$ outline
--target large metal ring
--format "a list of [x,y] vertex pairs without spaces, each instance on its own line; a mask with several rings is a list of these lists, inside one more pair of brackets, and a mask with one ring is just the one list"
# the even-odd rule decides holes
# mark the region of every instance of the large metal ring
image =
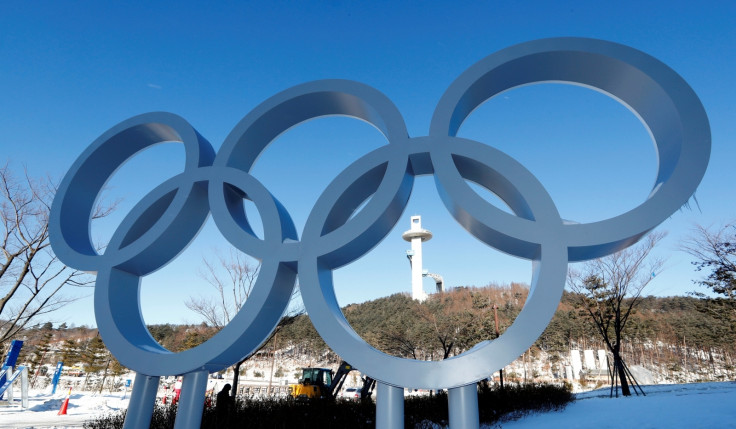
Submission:
[[[272,332],[287,304],[298,274],[303,298],[311,320],[328,345],[350,363],[372,377],[390,385],[439,389],[471,384],[513,360],[535,342],[553,315],[564,287],[567,263],[607,255],[631,245],[686,203],[702,179],[710,153],[710,132],[705,111],[693,91],[674,71],[652,57],[622,45],[592,39],[558,38],[523,43],[497,52],[468,69],[446,91],[435,110],[428,137],[409,138],[401,115],[388,98],[367,85],[341,80],[317,81],[293,87],[268,99],[245,117],[232,131],[216,156],[208,143],[183,119],[168,113],[145,114],[123,122],[102,135],[79,157],[63,180],[53,204],[50,225],[52,245],[61,260],[74,268],[98,272],[95,300],[96,318],[104,341],[125,366],[148,375],[166,375],[225,368],[251,352]],[[522,312],[502,336],[444,361],[430,362],[392,357],[373,348],[354,332],[339,309],[332,282],[332,272],[366,254],[388,234],[401,217],[417,175],[434,175],[439,194],[450,213],[468,232],[496,250],[533,261],[531,291]],[[658,176],[648,199],[625,213],[603,221],[586,224],[563,222],[550,196],[533,175],[511,157],[484,144],[456,136],[463,122],[482,102],[517,86],[550,81],[570,83],[602,91],[630,108],[651,132],[659,158]],[[252,296],[230,324],[203,345],[181,353],[168,352],[150,337],[139,311],[138,293],[140,279],[174,259],[193,239],[211,211],[221,233],[238,249],[264,262]],[[321,195],[310,214],[300,240],[288,212],[250,172],[260,155],[277,136],[304,121],[329,115],[343,115],[366,121],[380,130],[389,143],[365,155],[339,174]],[[95,251],[89,236],[89,220],[99,192],[120,165],[139,151],[162,141],[182,142],[186,150],[185,170],[154,189],[125,217],[102,256]],[[511,215],[489,204],[466,183],[471,180],[499,196],[514,211]],[[243,207],[243,199],[253,201],[264,223],[264,238],[255,237]]]

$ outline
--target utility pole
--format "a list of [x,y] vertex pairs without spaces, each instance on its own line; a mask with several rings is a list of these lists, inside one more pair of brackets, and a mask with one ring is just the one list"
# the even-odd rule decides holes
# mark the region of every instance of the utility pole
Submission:
[[685,336],[683,334],[683,340],[684,358],[684,367],[687,372],[687,354],[688,354]]
[[[497,311],[498,308],[496,304],[494,303],[492,307],[494,312],[495,328],[495,332],[496,338],[499,338],[500,334],[499,333],[499,327]],[[503,390],[504,385],[503,382],[503,369],[502,367],[499,371],[500,386]]]
[[270,371],[270,375],[267,394],[271,395],[272,392],[271,387],[272,389],[272,385],[274,370],[275,356],[276,350],[276,335],[274,334],[273,338],[272,353],[271,366]]
[[40,372],[42,365],[43,367],[43,362],[45,357],[46,351],[44,350],[38,362],[38,366],[33,377],[31,384],[31,388],[35,387],[36,380]]

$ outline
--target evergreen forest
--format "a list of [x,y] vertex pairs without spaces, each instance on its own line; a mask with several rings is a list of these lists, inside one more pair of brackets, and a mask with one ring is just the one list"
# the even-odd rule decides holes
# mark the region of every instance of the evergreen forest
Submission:
[[[425,302],[414,301],[406,294],[397,294],[359,304],[346,305],[342,310],[353,329],[372,346],[394,356],[425,360],[439,360],[458,355],[483,340],[493,340],[496,336],[495,316],[500,334],[512,323],[523,307],[528,291],[528,285],[514,283],[506,286],[459,287],[445,293],[432,295]],[[736,340],[736,307],[732,301],[697,297],[649,297],[641,298],[624,333],[623,352],[630,365],[647,364],[675,369],[685,366],[705,365],[721,362],[727,371],[732,371]],[[117,364],[101,346],[96,329],[81,327],[68,328],[65,323],[56,328],[49,323],[24,330],[19,337],[26,340],[21,359],[34,365],[53,364],[57,361],[89,363],[90,371]],[[583,310],[575,306],[576,298],[572,292],[565,291],[554,317],[530,350],[532,357],[544,352],[552,364],[565,357],[570,349],[605,349],[595,326]],[[306,314],[301,314],[282,324],[255,355],[273,354],[314,362],[334,362],[340,359],[328,348],[314,328]],[[149,330],[154,338],[169,350],[182,351],[202,343],[216,333],[216,329],[203,323],[196,325],[150,324]]]

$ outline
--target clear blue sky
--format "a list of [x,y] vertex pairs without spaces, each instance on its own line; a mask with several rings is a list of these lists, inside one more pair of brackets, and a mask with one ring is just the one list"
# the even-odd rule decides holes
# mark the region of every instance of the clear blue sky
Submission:
[[[412,136],[426,136],[434,107],[447,86],[466,68],[497,50],[524,41],[546,37],[584,36],[624,43],[657,57],[681,74],[700,96],[711,121],[713,144],[711,166],[697,194],[700,209],[680,210],[661,226],[670,233],[658,252],[668,259],[668,268],[651,283],[651,294],[664,295],[683,294],[695,288],[690,258],[676,249],[694,223],[715,224],[736,218],[733,197],[736,121],[736,56],[736,6],[727,0],[699,6],[692,2],[511,1],[457,2],[220,2],[216,6],[195,2],[40,2],[7,3],[0,15],[0,161],[10,160],[17,171],[25,164],[33,175],[49,174],[59,179],[85,147],[108,128],[131,116],[152,111],[168,111],[183,116],[217,148],[235,124],[256,105],[277,92],[306,81],[329,78],[351,79],[370,85],[384,93],[400,108]],[[643,127],[629,111],[599,93],[571,86],[540,85],[513,90],[489,102],[471,116],[459,134],[496,146],[519,160],[541,180],[566,218],[581,221],[599,220],[621,213],[646,198],[657,170],[654,150]],[[444,276],[449,286],[530,281],[530,264],[485,248],[457,225],[440,203],[430,178],[418,179],[408,210],[391,235],[368,256],[336,273],[338,300],[346,304],[409,290],[409,266],[403,253],[409,246],[399,237],[409,226],[409,215],[418,214],[436,237],[425,246],[425,267]],[[281,136],[260,159],[254,174],[283,202],[300,228],[323,188],[348,164],[384,142],[379,133],[359,121],[331,117],[302,125]],[[183,307],[184,298],[207,291],[195,272],[201,258],[226,245],[215,228],[209,227],[178,260],[143,281],[142,306],[147,323],[197,322],[201,319]],[[95,228],[95,237],[107,237],[126,210],[148,191],[183,165],[180,148],[165,144],[142,155],[124,167],[111,183],[112,197],[124,198],[117,217]],[[95,325],[89,296],[54,315],[53,320]]]

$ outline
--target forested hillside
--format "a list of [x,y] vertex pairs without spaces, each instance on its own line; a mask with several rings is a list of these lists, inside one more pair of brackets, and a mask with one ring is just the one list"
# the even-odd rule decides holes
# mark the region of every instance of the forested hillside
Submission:
[[[500,333],[504,332],[521,310],[529,289],[520,283],[503,287],[493,286],[481,288],[458,288],[440,295],[433,295],[422,304],[401,293],[369,302],[346,306],[342,311],[355,331],[373,346],[392,355],[409,358],[438,360],[459,354],[481,341],[495,339],[494,312],[492,307],[496,304]],[[730,362],[736,342],[736,324],[733,319],[734,305],[722,300],[707,300],[691,297],[644,297],[638,306],[625,333],[624,351],[635,364],[650,351],[654,354],[658,348],[666,351],[667,356],[673,359],[684,353],[685,348],[710,354],[717,353],[726,356]],[[595,327],[582,310],[575,307],[575,296],[566,291],[550,324],[535,344],[534,348],[552,355],[566,352],[573,348],[604,349]],[[325,354],[326,348],[306,316],[302,316],[279,332],[279,343],[293,347],[300,353]]]
[[[352,304],[343,308],[343,312],[355,331],[377,349],[399,357],[427,360],[439,360],[459,354],[481,341],[495,339],[494,305],[498,318],[499,330],[501,335],[520,312],[529,290],[521,283],[505,286],[491,286],[480,288],[456,288],[446,293],[431,295],[423,304],[413,300],[406,294],[398,294],[359,304]],[[723,300],[709,300],[692,297],[645,297],[640,302],[625,332],[623,348],[624,355],[630,365],[643,364],[674,369],[686,367],[697,372],[699,366],[718,363],[731,372],[736,342],[735,308],[733,304]],[[551,322],[532,348],[530,356],[544,355],[551,364],[566,359],[570,349],[605,349],[595,328],[583,311],[573,305],[577,301],[572,293],[566,291]],[[96,329],[53,327],[47,324],[29,329],[22,333],[27,342],[23,349],[23,358],[37,365],[41,363],[52,364],[61,359],[84,361],[82,357],[97,335]],[[282,327],[261,350],[260,354],[278,351],[279,356],[316,362],[337,360],[319,336],[306,315],[300,315]],[[216,329],[203,323],[198,325],[150,325],[149,329],[154,338],[171,351],[180,351],[196,346],[215,334]]]

